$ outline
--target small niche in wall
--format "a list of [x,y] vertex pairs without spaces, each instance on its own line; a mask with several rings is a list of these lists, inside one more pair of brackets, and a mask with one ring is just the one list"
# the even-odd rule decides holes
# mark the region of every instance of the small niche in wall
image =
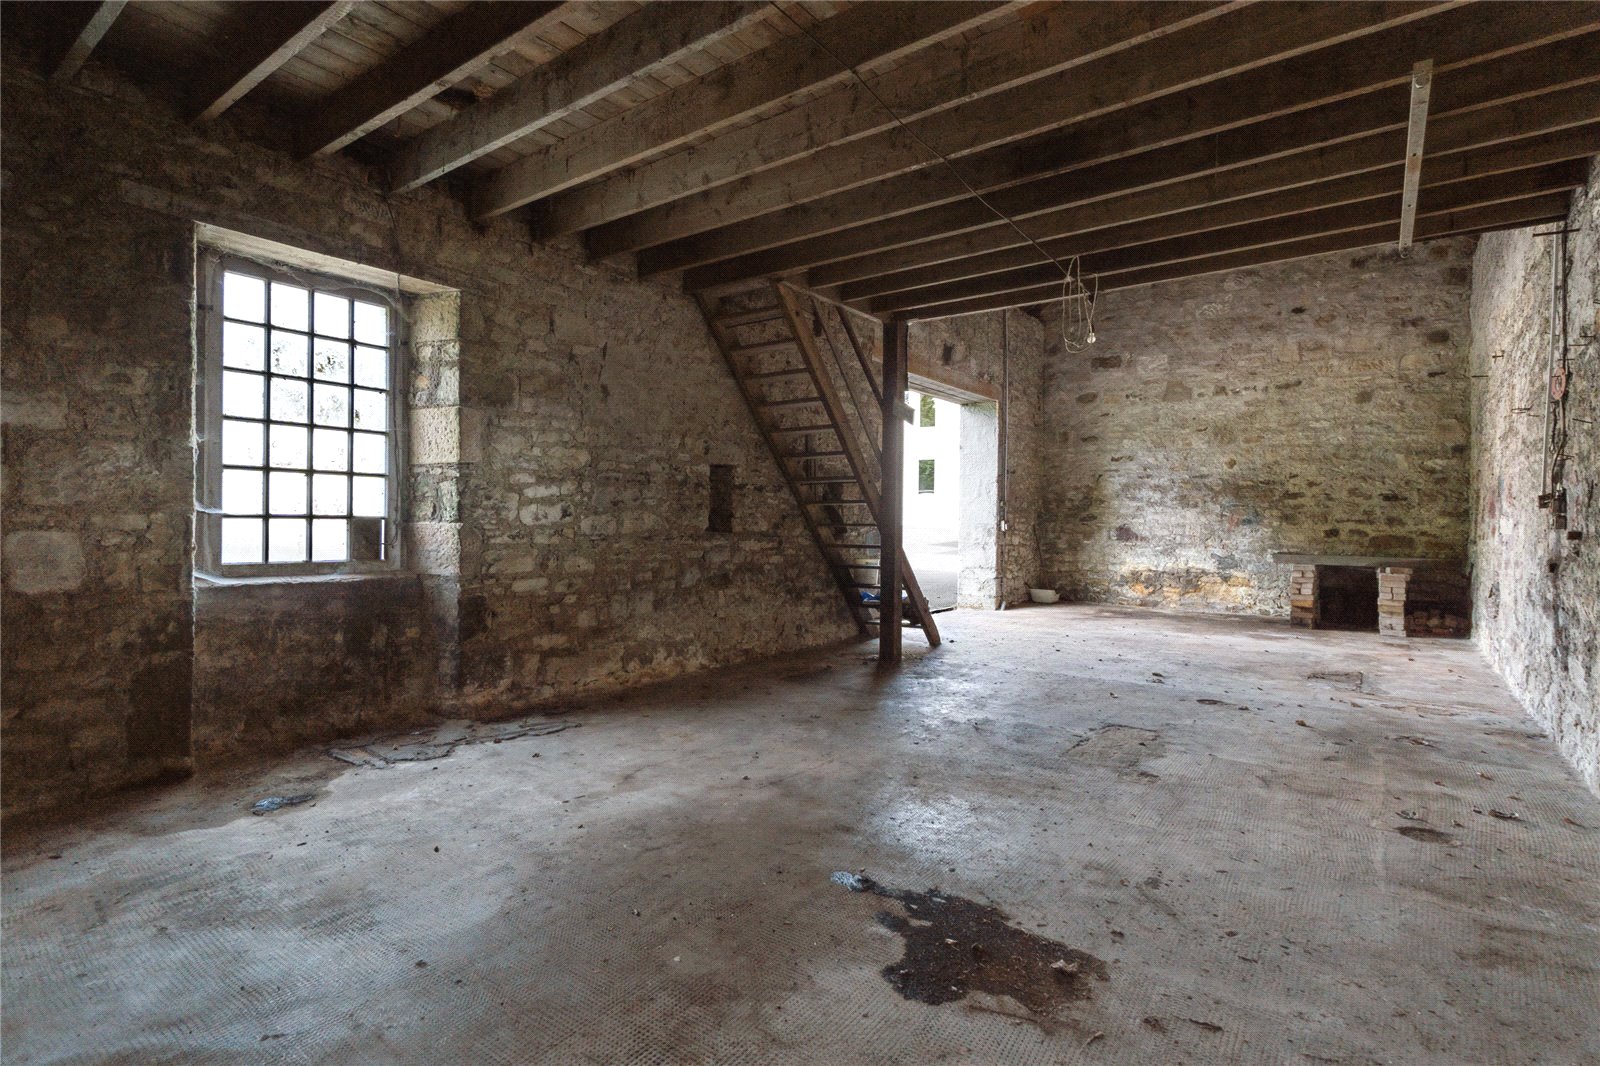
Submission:
[[707,531],[711,533],[733,533],[733,514],[734,466],[726,464],[711,464],[709,468],[709,506]]

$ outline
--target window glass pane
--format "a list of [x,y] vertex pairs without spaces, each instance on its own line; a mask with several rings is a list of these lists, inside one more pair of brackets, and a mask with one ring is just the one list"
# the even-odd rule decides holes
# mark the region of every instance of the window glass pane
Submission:
[[244,466],[263,466],[263,428],[260,424],[225,420],[222,429],[222,459],[225,464]]
[[278,421],[306,421],[308,417],[308,385],[300,381],[278,378],[273,378],[271,384],[271,417]]
[[344,471],[349,469],[349,445],[348,434],[343,430],[318,429],[313,431],[313,467],[322,470]]
[[352,513],[358,516],[383,517],[385,513],[385,480],[380,477],[354,477],[353,482],[353,494]]
[[343,519],[313,519],[312,524],[312,560],[319,562],[331,562],[344,561],[348,556],[347,541],[347,521]]
[[350,303],[348,299],[317,291],[314,296],[314,312],[315,332],[333,337],[348,338],[350,326]]
[[239,564],[258,563],[262,561],[263,522],[258,519],[223,518],[221,522],[220,561],[225,564]]
[[919,460],[918,465],[918,488],[920,493],[935,493],[935,460]]
[[314,405],[314,422],[321,425],[344,426],[348,425],[349,389],[343,386],[317,384],[315,388]]
[[222,510],[231,514],[262,514],[262,474],[256,470],[225,469],[222,474]]
[[349,345],[343,342],[317,338],[313,346],[313,373],[316,378],[327,380],[345,382],[349,380]]
[[271,369],[274,373],[303,377],[307,375],[307,362],[308,338],[302,334],[273,330],[271,336],[271,347],[270,351]]
[[303,519],[268,519],[268,541],[267,562],[303,562],[307,559],[308,537],[307,522]]
[[223,312],[226,317],[260,323],[264,320],[265,300],[265,283],[261,279],[226,271],[223,278]]
[[356,300],[354,308],[355,337],[358,341],[378,345],[388,345],[387,308],[379,305]]
[[387,352],[381,349],[357,346],[354,355],[354,382],[359,385],[382,389],[388,388],[388,363]]
[[306,289],[275,282],[270,285],[271,295],[271,324],[283,328],[306,331],[308,327],[308,294]]
[[306,482],[307,476],[303,473],[280,471],[274,471],[270,473],[269,488],[269,509],[272,514],[283,515],[304,515],[307,509]]
[[934,427],[936,417],[935,398],[930,395],[923,395],[920,402],[920,409],[921,427]]
[[387,402],[385,393],[357,389],[353,391],[354,426],[359,429],[379,431],[386,429]]
[[380,435],[363,433],[353,433],[354,446],[353,467],[355,471],[365,473],[385,473],[387,469],[386,463],[385,446],[386,438]]
[[259,370],[263,368],[264,333],[263,328],[225,321],[223,328],[223,362],[225,366],[248,370]]
[[223,374],[222,410],[224,415],[249,418],[264,418],[263,385],[265,380],[261,375],[228,371]]
[[312,479],[312,506],[313,514],[322,515],[341,516],[348,513],[348,476],[334,474],[313,474]]
[[269,430],[269,465],[276,467],[283,467],[304,469],[307,465],[307,430],[297,426],[272,425]]

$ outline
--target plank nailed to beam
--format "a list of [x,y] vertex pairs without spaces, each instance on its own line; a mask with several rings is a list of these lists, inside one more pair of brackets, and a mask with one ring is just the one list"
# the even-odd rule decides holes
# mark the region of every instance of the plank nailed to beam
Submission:
[[611,93],[635,77],[738,32],[771,13],[765,2],[707,2],[651,5],[555,57],[514,84],[407,142],[396,153],[390,166],[394,190],[406,190],[434,180]]
[[1037,9],[973,37],[965,35],[933,44],[917,53],[916,61],[868,79],[865,86],[852,80],[827,94],[747,126],[725,132],[710,143],[674,153],[552,197],[544,206],[539,228],[545,237],[561,236],[594,227],[814,153],[830,145],[879,132],[894,124],[896,116],[908,120],[1032,81],[1224,13],[1234,4],[1214,2],[1118,2],[1114,0],[1085,0]]
[[825,21],[811,31],[832,53],[825,52],[807,35],[787,37],[758,52],[595,125],[485,177],[473,198],[474,214],[480,219],[495,216],[676,146],[693,137],[715,131],[751,113],[801,91],[840,82],[849,77],[838,61],[854,65],[882,62],[994,16],[1002,8],[990,3],[955,0],[933,4],[864,4]]
[[529,0],[488,0],[470,4],[417,40],[318,104],[299,138],[298,147],[303,156],[323,155],[337,151],[453,84],[505,51],[515,38],[560,15],[562,2],[533,2]]
[[1409,253],[1412,242],[1424,152],[1425,136],[1434,64],[1431,59],[1421,61],[1414,67],[1412,76],[1409,121],[1398,247],[1402,255]]
[[345,16],[355,0],[251,0],[226,6],[228,22],[220,34],[226,51],[219,60],[204,62],[195,74],[190,99],[193,121],[206,123],[226,111],[312,41]]
[[53,66],[50,76],[51,83],[65,84],[74,78],[126,5],[127,0],[108,0],[97,3],[64,3],[55,5],[53,13],[58,13],[63,23],[62,37],[66,46]]

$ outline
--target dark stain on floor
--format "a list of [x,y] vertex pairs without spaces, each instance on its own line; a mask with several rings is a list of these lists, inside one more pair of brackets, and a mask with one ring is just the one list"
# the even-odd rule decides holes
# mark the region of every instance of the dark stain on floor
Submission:
[[1439,830],[1422,826],[1408,825],[1394,828],[1396,832],[1411,839],[1431,843],[1449,845],[1454,843],[1454,838],[1448,834]]
[[900,903],[905,912],[879,911],[876,921],[905,938],[904,957],[882,969],[883,977],[905,998],[936,1005],[959,1000],[974,992],[1012,998],[1035,1015],[1049,1016],[1062,1004],[1091,998],[1091,981],[1109,981],[1109,969],[1102,959],[1014,926],[1000,909],[933,889],[923,892],[890,888],[864,877],[843,881],[836,876],[835,882]]

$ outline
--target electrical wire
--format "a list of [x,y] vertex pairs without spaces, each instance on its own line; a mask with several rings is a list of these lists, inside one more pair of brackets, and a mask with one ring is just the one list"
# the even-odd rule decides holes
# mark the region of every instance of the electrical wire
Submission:
[[[978,189],[965,179],[948,156],[933,146],[900,117],[853,65],[846,62],[824,43],[811,29],[800,22],[774,0],[769,0],[772,7],[776,10],[844,70],[852,76],[905,133],[909,135],[930,154],[942,163],[970,195],[1018,234],[1022,239],[1059,270],[1063,277],[1063,300],[1067,299],[1067,290],[1075,285],[1077,289],[1073,296],[1080,299],[1087,298],[1087,290],[1083,284],[1080,270],[1076,277],[1062,262],[1019,226],[1016,221],[989,201]],[[1076,255],[1071,262],[1077,263]]]

